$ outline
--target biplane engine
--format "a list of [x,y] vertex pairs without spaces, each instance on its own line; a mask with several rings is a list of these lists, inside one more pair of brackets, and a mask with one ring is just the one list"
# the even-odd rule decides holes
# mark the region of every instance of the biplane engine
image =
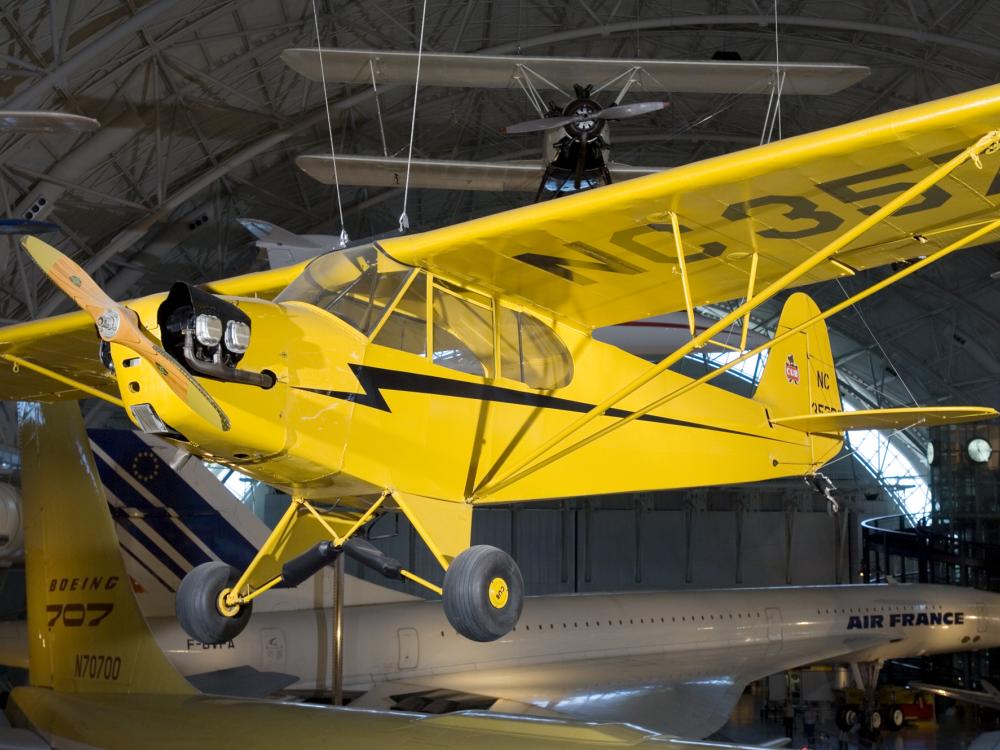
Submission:
[[177,282],[172,287],[167,297],[156,312],[164,349],[194,374],[218,380],[270,388],[276,383],[274,374],[266,370],[261,373],[238,369],[237,366],[249,347],[251,334],[251,318],[235,304],[183,282]]

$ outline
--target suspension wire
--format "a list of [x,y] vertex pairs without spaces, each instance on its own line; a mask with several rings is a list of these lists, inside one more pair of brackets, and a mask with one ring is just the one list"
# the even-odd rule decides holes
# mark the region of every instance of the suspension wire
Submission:
[[411,126],[404,187],[404,191],[402,212],[399,218],[399,232],[405,232],[409,227],[409,220],[406,212],[407,207],[414,139],[421,66],[427,4],[427,0],[423,1],[419,36],[417,64],[414,90],[413,109],[411,119]]
[[775,107],[769,130],[767,136],[767,143],[771,143],[776,122],[778,127],[778,139],[781,140],[780,109],[780,101],[786,74],[782,73],[777,86],[777,92],[774,98]]
[[774,27],[775,49],[775,84],[778,88],[778,92],[775,101],[775,109],[774,116],[778,125],[778,139],[782,140],[782,131],[780,113],[780,101],[784,79],[781,73],[780,62],[779,39],[778,14],[778,0],[774,0]]
[[772,85],[765,114],[765,118],[760,138],[759,145],[763,145],[767,136],[771,120],[775,94],[777,86],[777,81],[775,81],[774,85]]
[[341,229],[340,236],[340,248],[346,247],[349,239],[344,222],[344,218],[341,195],[334,143],[331,112],[329,102],[328,89],[322,57],[322,51],[316,0],[312,0],[312,8],[317,45],[317,55],[319,62],[324,102],[335,188],[336,200]]
[[388,152],[386,139],[384,129],[382,113],[377,89],[376,78],[374,69],[373,60],[369,57],[369,63],[374,96],[377,112],[378,121],[383,151],[384,156],[388,158]]
[[[886,362],[892,369],[900,383],[915,406],[919,405],[917,400],[879,340],[876,336],[864,317],[859,307],[855,304],[851,306],[866,329]],[[849,298],[848,293],[840,279],[837,280],[838,285],[845,296],[845,298]]]

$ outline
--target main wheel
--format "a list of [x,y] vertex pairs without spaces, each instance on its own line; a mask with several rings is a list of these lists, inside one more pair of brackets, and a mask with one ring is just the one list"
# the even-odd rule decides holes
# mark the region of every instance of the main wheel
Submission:
[[214,645],[228,642],[241,633],[248,623],[252,610],[252,602],[234,607],[226,613],[220,610],[222,595],[239,579],[239,571],[224,562],[213,561],[201,564],[190,571],[181,582],[175,598],[175,611],[179,622],[187,634],[204,644]]
[[500,549],[486,545],[478,545],[466,549],[454,559],[446,572],[443,587],[444,610],[448,620],[458,633],[471,640],[481,642],[494,641],[507,633],[517,624],[523,605],[523,579],[518,567],[512,558]]
[[899,705],[893,705],[884,711],[885,724],[885,728],[891,731],[899,731],[905,725],[905,716],[902,709]]

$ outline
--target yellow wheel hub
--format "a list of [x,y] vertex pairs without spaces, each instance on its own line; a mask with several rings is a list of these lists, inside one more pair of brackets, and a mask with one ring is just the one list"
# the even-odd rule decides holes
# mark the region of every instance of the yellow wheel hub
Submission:
[[228,603],[227,598],[233,590],[230,588],[225,588],[220,594],[217,600],[217,607],[219,611],[223,616],[232,618],[238,616],[240,609],[240,605],[236,604],[232,605]]
[[509,588],[507,583],[502,577],[496,577],[490,582],[489,589],[489,599],[492,606],[497,609],[501,609],[505,607],[508,601],[509,595]]

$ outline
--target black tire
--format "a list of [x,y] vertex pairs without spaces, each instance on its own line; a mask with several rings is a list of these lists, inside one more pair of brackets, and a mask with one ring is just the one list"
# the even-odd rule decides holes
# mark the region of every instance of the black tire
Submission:
[[[520,570],[512,558],[500,549],[485,544],[467,548],[452,561],[445,575],[443,589],[444,610],[449,622],[458,633],[471,640],[481,642],[493,641],[508,633],[517,623],[522,610],[524,585]],[[497,598],[491,601],[491,586]],[[502,605],[495,604],[502,598]]]
[[900,705],[893,705],[883,710],[884,728],[890,731],[898,731],[902,729],[905,723],[905,716]]
[[224,562],[211,561],[201,564],[190,571],[182,580],[175,598],[175,610],[178,621],[188,635],[204,644],[213,645],[225,643],[239,635],[247,625],[252,612],[252,602],[240,606],[234,616],[225,616],[218,608],[218,598],[224,589],[232,586],[239,579],[239,571]]
[[836,710],[835,717],[835,723],[838,728],[843,731],[850,731],[853,727],[853,722],[850,717],[854,717],[857,715],[850,706],[841,706]]
[[853,729],[861,720],[861,715],[859,707],[855,705],[848,705],[843,708],[843,718],[846,730],[849,731]]

